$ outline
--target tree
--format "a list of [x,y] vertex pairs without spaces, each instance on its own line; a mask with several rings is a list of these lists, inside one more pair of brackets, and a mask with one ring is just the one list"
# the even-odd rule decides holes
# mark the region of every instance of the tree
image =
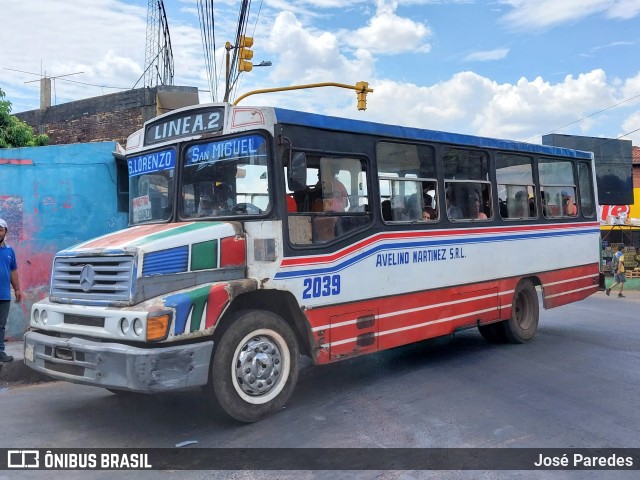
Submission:
[[49,144],[49,137],[46,135],[36,135],[28,124],[15,117],[10,114],[12,106],[11,102],[5,99],[5,92],[0,88],[0,148],[26,147],[31,146],[43,146]]

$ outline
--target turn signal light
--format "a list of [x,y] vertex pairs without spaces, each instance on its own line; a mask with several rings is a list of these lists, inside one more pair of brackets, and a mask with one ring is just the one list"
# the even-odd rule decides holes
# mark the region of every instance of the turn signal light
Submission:
[[170,314],[166,314],[160,316],[148,317],[147,322],[147,332],[146,337],[147,341],[156,341],[163,340],[167,337],[168,333],[168,329],[170,324]]

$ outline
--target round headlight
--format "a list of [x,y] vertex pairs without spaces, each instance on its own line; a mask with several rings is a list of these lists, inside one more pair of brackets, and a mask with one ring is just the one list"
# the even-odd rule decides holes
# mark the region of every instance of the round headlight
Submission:
[[43,324],[46,324],[48,320],[48,314],[46,310],[43,310],[40,315],[41,320]]
[[121,318],[120,323],[120,328],[121,332],[125,335],[128,333],[130,326],[128,319],[124,318]]
[[34,323],[37,323],[39,321],[40,313],[38,309],[35,309],[33,313],[33,319]]
[[133,320],[133,330],[135,334],[135,335],[140,336],[143,334],[143,323],[141,319],[137,318]]

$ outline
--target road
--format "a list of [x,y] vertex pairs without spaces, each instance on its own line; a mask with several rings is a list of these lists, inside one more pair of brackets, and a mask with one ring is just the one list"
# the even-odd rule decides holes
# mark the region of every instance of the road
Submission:
[[[458,333],[451,339],[439,339],[321,367],[304,367],[295,393],[284,410],[257,424],[241,425],[230,419],[200,390],[153,397],[121,398],[101,389],[58,382],[12,387],[0,392],[2,423],[0,448],[129,447],[173,447],[182,441],[197,441],[196,447],[530,447],[534,448],[605,447],[640,447],[640,292],[629,292],[624,300],[599,293],[582,302],[546,311],[541,309],[540,327],[535,341],[524,345],[488,345],[475,329]],[[466,478],[632,478],[632,472],[484,472],[277,472],[238,472],[218,472],[214,478],[246,479],[269,478],[380,478],[385,479]],[[103,472],[69,472],[64,478],[169,478],[211,478],[210,472],[154,472],[107,473]],[[52,472],[0,472],[0,480],[19,478],[51,478]]]

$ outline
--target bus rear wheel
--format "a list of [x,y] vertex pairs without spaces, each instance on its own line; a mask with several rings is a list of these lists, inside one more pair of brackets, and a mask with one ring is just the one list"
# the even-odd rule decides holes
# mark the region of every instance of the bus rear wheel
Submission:
[[514,292],[512,303],[512,315],[510,319],[504,322],[504,331],[507,341],[514,343],[526,343],[533,339],[536,333],[539,319],[539,308],[537,292],[532,282],[528,280],[524,280],[518,283]]
[[218,401],[227,414],[237,420],[249,423],[258,421],[279,410],[284,406],[290,397],[297,381],[299,369],[299,347],[294,333],[290,326],[279,316],[267,311],[253,310],[242,312],[231,320],[230,326],[223,334],[215,348],[212,366],[212,386]]

